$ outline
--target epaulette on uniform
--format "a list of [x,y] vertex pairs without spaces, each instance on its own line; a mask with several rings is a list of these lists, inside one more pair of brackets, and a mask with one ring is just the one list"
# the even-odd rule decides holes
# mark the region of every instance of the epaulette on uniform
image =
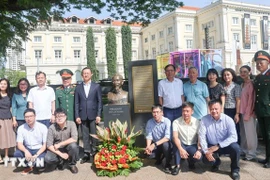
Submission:
[[63,86],[60,86],[56,88],[56,90],[61,89],[63,89]]

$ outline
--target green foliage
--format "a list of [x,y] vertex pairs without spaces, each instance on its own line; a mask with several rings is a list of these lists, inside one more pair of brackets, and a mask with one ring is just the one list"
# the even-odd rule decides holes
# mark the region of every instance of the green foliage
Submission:
[[71,10],[71,8],[80,9],[85,8],[93,11],[99,14],[106,8],[106,11],[111,12],[110,17],[117,19],[121,19],[125,21],[129,21],[130,23],[139,22],[143,24],[149,23],[151,19],[155,19],[165,11],[171,11],[183,4],[177,0],[139,0],[134,3],[134,1],[126,0],[118,1],[120,0],[105,0],[107,1],[99,0],[92,1],[86,0],[1,0],[0,7],[0,52],[5,53],[7,48],[12,47],[17,49],[21,49],[21,40],[26,41],[28,38],[28,33],[36,28],[39,23],[43,23],[47,24],[50,23],[50,17],[53,16],[57,19],[61,19],[64,13]]
[[5,72],[5,76],[10,82],[11,87],[16,87],[19,80],[19,79],[24,78],[26,77],[26,73],[21,71],[9,70],[6,69]]
[[122,38],[122,54],[124,65],[124,72],[125,78],[128,78],[128,62],[131,61],[132,51],[132,35],[131,28],[128,26],[122,26],[121,30]]
[[95,49],[94,42],[93,30],[90,26],[87,30],[86,38],[86,42],[87,58],[87,66],[91,68],[92,74],[93,72],[92,80],[96,82],[97,81],[99,80],[99,73],[96,67]]
[[116,35],[115,29],[110,27],[106,30],[106,55],[107,63],[108,77],[110,78],[114,77],[113,76],[116,72],[116,68],[117,52]]

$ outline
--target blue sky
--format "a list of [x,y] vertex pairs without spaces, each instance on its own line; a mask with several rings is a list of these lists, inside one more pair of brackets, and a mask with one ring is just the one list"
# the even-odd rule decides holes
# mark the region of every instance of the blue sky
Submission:
[[[93,16],[98,19],[102,19],[108,17],[109,17],[110,13],[109,13],[104,10],[105,11],[101,14],[96,14],[91,11],[92,10],[85,9],[79,10],[73,9],[72,8],[70,12],[66,12],[65,17],[68,17],[72,15],[75,15],[81,18],[85,18],[88,17]],[[185,4],[183,5],[189,6],[200,7],[200,8],[208,5],[213,1],[209,0],[183,0],[181,1]],[[270,0],[233,0],[231,1],[236,1],[240,2],[253,4],[270,6]]]

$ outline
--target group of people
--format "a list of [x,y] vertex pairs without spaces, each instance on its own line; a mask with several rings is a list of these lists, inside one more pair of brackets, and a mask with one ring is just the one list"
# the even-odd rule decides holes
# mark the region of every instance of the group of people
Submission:
[[[210,69],[207,73],[207,85],[198,79],[198,70],[194,67],[190,67],[188,73],[189,80],[185,84],[179,79],[175,77],[176,69],[171,63],[164,68],[167,79],[159,81],[158,88],[159,104],[152,107],[153,118],[148,121],[146,127],[146,144],[145,153],[149,155],[156,153],[156,164],[161,164],[164,156],[166,160],[164,171],[176,175],[180,172],[180,160],[188,159],[189,169],[195,169],[195,162],[202,160],[204,163],[212,164],[212,170],[217,171],[221,162],[219,156],[227,153],[231,159],[231,174],[234,179],[239,179],[239,161],[241,153],[244,160],[251,161],[256,160],[257,139],[256,124],[257,118],[266,148],[266,155],[264,160],[259,160],[265,168],[270,168],[270,72],[269,68],[270,56],[266,51],[259,51],[253,56],[259,73],[253,81],[250,79],[251,68],[245,65],[240,68],[240,75],[243,81],[241,85],[237,84],[235,71],[229,68],[222,69],[221,77],[223,84],[218,83],[219,75],[215,69]],[[72,173],[79,172],[76,164],[79,159],[78,128],[82,135],[84,154],[79,163],[91,161],[96,152],[97,141],[88,134],[96,134],[96,125],[100,123],[102,112],[102,93],[100,85],[91,81],[92,73],[90,67],[85,67],[81,73],[83,82],[77,85],[71,84],[73,74],[68,68],[60,71],[63,84],[54,91],[51,87],[46,86],[46,73],[38,71],[35,75],[37,86],[30,89],[30,84],[26,78],[20,79],[15,92],[11,95],[10,85],[8,79],[4,78],[0,80],[0,148],[5,150],[5,158],[0,157],[0,164],[8,159],[8,149],[17,145],[14,157],[25,158],[27,166],[22,173],[27,174],[34,169],[36,160],[44,158],[47,167],[62,169],[68,165]],[[127,102],[127,93],[123,93],[123,89],[117,88],[114,94],[107,95],[110,103],[115,104]],[[114,86],[123,86],[122,77],[118,75],[113,78]],[[172,169],[170,164],[173,153],[176,166]]]
[[[201,160],[206,163],[212,164],[212,171],[217,171],[221,162],[219,156],[222,154],[228,154],[231,159],[231,175],[233,179],[240,179],[239,170],[239,162],[240,156],[247,161],[257,161],[263,164],[263,168],[270,168],[270,71],[269,67],[270,59],[270,55],[264,51],[259,51],[254,54],[257,70],[261,73],[251,80],[251,68],[245,64],[239,69],[242,80],[242,84],[237,84],[237,79],[236,72],[230,68],[224,68],[221,73],[221,79],[223,83],[219,83],[219,75],[216,69],[209,69],[207,73],[207,84],[198,79],[198,70],[194,67],[190,67],[188,73],[189,80],[184,85],[181,80],[175,77],[176,70],[174,65],[168,64],[165,68],[166,79],[159,81],[158,88],[159,104],[152,107],[153,118],[148,121],[146,127],[146,144],[145,153],[151,155],[155,150],[156,164],[161,164],[163,157],[167,158],[164,168],[165,172],[177,175],[180,170],[180,163],[181,159],[187,159],[191,170],[195,168],[195,162]],[[257,118],[265,145],[266,156],[264,160],[257,160],[256,153],[258,140],[257,137],[256,120]],[[171,157],[174,157],[176,166],[172,170],[171,165]]]
[[101,121],[102,103],[102,98],[100,85],[91,81],[92,73],[90,67],[85,67],[82,71],[83,82],[78,85],[71,84],[73,72],[68,69],[64,69],[60,71],[63,84],[54,91],[52,88],[46,85],[46,74],[40,71],[35,74],[37,85],[30,89],[29,81],[25,78],[19,79],[16,90],[12,95],[10,88],[10,84],[8,79],[4,78],[0,80],[0,148],[5,150],[4,158],[0,157],[0,165],[9,162],[9,149],[16,146],[16,150],[14,154],[14,158],[24,158],[26,166],[21,174],[27,174],[35,170],[44,170],[44,167],[40,167],[37,162],[45,161],[46,168],[53,170],[57,168],[62,170],[68,166],[72,173],[76,174],[78,171],[76,164],[79,159],[78,132],[78,126],[82,135],[84,150],[84,155],[81,159],[80,163],[84,163],[90,160],[96,154],[96,141],[90,137],[90,134],[96,134],[96,125]]

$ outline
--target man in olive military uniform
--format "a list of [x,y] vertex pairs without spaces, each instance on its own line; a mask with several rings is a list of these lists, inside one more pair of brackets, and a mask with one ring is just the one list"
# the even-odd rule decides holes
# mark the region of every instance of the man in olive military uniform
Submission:
[[256,95],[255,107],[255,111],[258,121],[263,138],[263,139],[265,143],[266,155],[264,160],[259,160],[260,163],[264,164],[265,169],[266,168],[270,168],[270,70],[269,68],[270,56],[267,52],[263,51],[259,51],[254,54],[254,59],[256,63],[256,67],[260,74],[256,76],[255,81],[254,79],[254,84]]
[[75,89],[76,85],[71,84],[72,80],[72,76],[73,74],[71,70],[67,69],[62,69],[60,72],[60,76],[62,77],[62,81],[63,85],[57,88],[56,89],[56,108],[62,107],[63,108],[67,111],[67,120],[73,121],[75,120],[74,113],[74,97]]

